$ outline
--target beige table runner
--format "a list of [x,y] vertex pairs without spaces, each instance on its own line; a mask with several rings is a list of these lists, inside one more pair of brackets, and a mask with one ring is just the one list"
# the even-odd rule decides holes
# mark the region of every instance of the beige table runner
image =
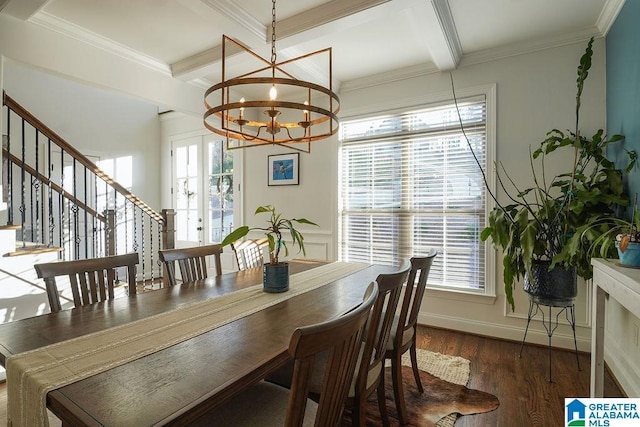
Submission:
[[171,346],[281,302],[295,296],[312,290],[366,268],[367,264],[336,262],[291,275],[290,280],[290,291],[278,294],[262,292],[262,284],[130,323],[9,357],[6,364],[8,396],[8,425],[13,427],[30,426],[38,427],[49,425],[46,413],[46,396],[48,392]]

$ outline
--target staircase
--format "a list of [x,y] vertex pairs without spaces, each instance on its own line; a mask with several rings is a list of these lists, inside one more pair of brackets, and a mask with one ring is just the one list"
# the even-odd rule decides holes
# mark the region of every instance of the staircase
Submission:
[[[33,264],[58,260],[74,260],[137,252],[141,261],[137,268],[138,289],[144,291],[162,286],[162,268],[158,255],[160,249],[174,247],[174,214],[172,210],[155,211],[109,175],[4,92],[2,114],[6,117],[2,138],[2,189],[5,206],[0,206],[0,323],[16,320],[49,312],[44,283],[36,277]],[[61,289],[63,308],[72,306],[72,299],[66,289]]]

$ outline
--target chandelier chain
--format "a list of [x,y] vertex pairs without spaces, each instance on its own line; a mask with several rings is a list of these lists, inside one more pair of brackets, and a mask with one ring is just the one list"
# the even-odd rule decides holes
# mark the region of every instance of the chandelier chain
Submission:
[[276,0],[272,0],[272,36],[271,40],[272,44],[271,53],[271,63],[274,64],[276,63],[276,49],[275,45],[276,39]]

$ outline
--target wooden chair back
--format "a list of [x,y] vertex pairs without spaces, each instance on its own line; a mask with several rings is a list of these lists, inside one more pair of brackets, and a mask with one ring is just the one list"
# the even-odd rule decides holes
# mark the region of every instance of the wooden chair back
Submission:
[[263,238],[261,239],[250,239],[235,243],[231,245],[235,255],[239,270],[243,270],[262,266],[264,261],[263,254],[263,248],[268,247],[268,239]]
[[177,282],[175,265],[176,261],[178,264],[182,282],[189,282],[206,278],[208,277],[206,257],[212,256],[214,260],[216,275],[222,275],[221,256],[223,250],[221,244],[206,245],[186,248],[159,250],[160,260],[164,263],[170,286],[175,286]]
[[137,253],[81,260],[34,264],[38,277],[44,279],[51,312],[57,312],[61,310],[60,296],[56,280],[58,276],[68,276],[73,297],[75,307],[92,304],[114,298],[114,287],[121,278],[117,277],[116,269],[120,267],[126,267],[127,271],[128,295],[136,295],[136,264],[140,261]]
[[402,342],[406,331],[413,329],[414,335],[417,323],[419,311],[424,294],[430,269],[437,254],[437,250],[433,249],[426,256],[420,257],[412,257],[410,260],[411,266],[399,315],[397,329],[394,336],[395,340],[394,344],[394,348],[400,350],[402,354],[406,349],[402,349]]
[[[376,280],[379,289],[378,296],[370,313],[361,361],[357,375],[355,390],[355,400],[359,406],[378,388],[380,376],[384,375],[384,360],[387,344],[389,339],[394,317],[397,309],[403,285],[409,272],[409,264],[397,272],[379,275]],[[358,410],[354,409],[354,415]]]
[[347,394],[355,372],[359,350],[361,346],[363,331],[373,305],[378,298],[378,285],[373,281],[368,288],[362,304],[355,309],[342,316],[320,324],[296,328],[290,341],[289,352],[294,359],[294,370],[287,410],[285,426],[290,427],[302,426],[316,357],[319,353],[328,352],[328,357],[323,375],[322,386],[315,422],[315,426],[339,426],[341,422]]

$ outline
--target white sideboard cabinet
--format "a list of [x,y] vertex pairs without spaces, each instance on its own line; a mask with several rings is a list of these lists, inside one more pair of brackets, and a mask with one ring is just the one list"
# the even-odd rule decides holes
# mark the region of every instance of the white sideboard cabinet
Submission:
[[604,363],[605,304],[605,299],[607,295],[612,298],[636,316],[640,317],[640,269],[629,268],[617,265],[614,260],[606,260],[595,258],[591,262],[594,269],[593,282],[592,332],[591,351],[591,370],[590,397],[603,397]]

